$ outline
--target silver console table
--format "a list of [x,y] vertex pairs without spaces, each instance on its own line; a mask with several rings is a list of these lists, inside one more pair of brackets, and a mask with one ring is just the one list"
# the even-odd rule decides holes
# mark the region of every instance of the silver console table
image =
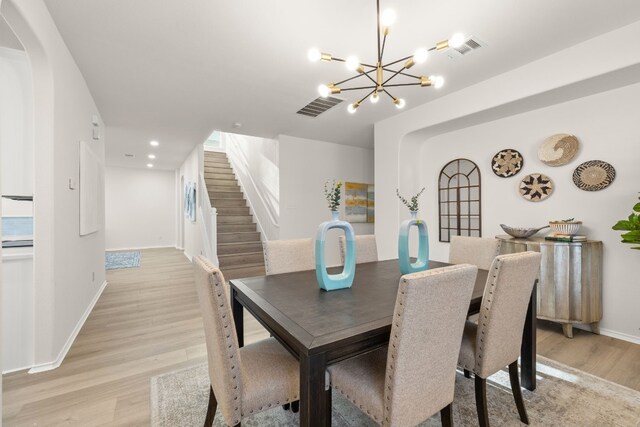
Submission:
[[599,333],[599,323],[602,318],[602,241],[574,242],[570,243],[550,241],[539,238],[518,239],[507,235],[500,235],[495,237],[502,240],[501,254],[529,251],[533,251],[542,253],[537,296],[538,318],[561,323],[566,337],[573,338],[572,324],[589,324],[593,333]]

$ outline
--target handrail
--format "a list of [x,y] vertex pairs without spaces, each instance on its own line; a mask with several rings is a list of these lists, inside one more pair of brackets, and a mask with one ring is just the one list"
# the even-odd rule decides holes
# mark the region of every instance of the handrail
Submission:
[[220,264],[217,255],[217,212],[216,208],[212,207],[209,197],[205,179],[203,173],[199,173],[199,197],[197,197],[199,210],[203,226],[202,231],[203,245],[205,250],[205,254],[209,260],[217,266]]
[[[264,206],[270,221],[273,226],[280,229],[280,226],[273,213],[270,207],[271,205],[265,201],[263,197],[259,188],[255,182],[251,173],[246,174],[251,182],[251,184],[256,191],[256,195],[260,200],[261,204]],[[245,170],[248,170],[249,168],[248,162],[244,153],[242,149],[238,145],[235,141],[230,141],[226,144],[232,144],[234,148],[234,152],[238,154],[239,160],[241,160]],[[235,160],[233,156],[229,156],[229,160],[232,162]],[[238,179],[242,182],[241,176],[238,176]],[[229,154],[229,150],[227,148],[227,154]]]

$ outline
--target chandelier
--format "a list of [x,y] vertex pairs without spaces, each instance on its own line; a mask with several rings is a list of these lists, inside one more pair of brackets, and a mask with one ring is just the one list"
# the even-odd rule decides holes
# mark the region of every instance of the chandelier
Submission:
[[[349,105],[347,109],[350,113],[355,113],[363,101],[368,97],[372,103],[378,103],[381,94],[386,94],[398,109],[402,109],[406,104],[405,100],[394,96],[390,93],[389,88],[413,86],[441,88],[444,83],[443,77],[435,75],[416,75],[405,72],[417,64],[425,63],[431,51],[445,51],[450,47],[455,48],[461,46],[465,39],[464,35],[459,33],[453,35],[450,39],[439,42],[434,46],[428,49],[423,47],[416,50],[414,54],[397,60],[386,63],[383,60],[384,51],[390,26],[394,23],[397,14],[391,9],[387,9],[380,14],[380,1],[376,0],[377,14],[377,59],[375,64],[361,63],[357,57],[351,55],[345,59],[338,58],[314,48],[308,51],[308,59],[313,62],[323,61],[328,62],[336,61],[344,63],[347,69],[356,72],[355,76],[346,79],[335,83],[323,84],[318,87],[319,94],[324,98],[330,95],[348,91],[367,90],[367,95]],[[340,87],[346,83],[362,77],[367,78],[367,85],[351,87]],[[399,76],[410,78],[409,82],[393,83],[390,82]]]

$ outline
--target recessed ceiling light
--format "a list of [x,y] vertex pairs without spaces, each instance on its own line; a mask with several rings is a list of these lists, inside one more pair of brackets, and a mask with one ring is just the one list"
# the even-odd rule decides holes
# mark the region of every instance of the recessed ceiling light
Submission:
[[153,154],[149,154],[148,157],[150,159],[154,159],[157,157]]
[[233,124],[232,122],[232,127],[235,128],[240,128],[242,125],[242,123],[238,122],[234,122]]
[[128,153],[126,153],[125,152],[124,157],[133,158],[134,156],[135,155]]
[[151,163],[148,163],[147,166],[148,168],[152,168],[155,166]]
[[153,141],[150,141],[150,145],[155,147],[159,146],[159,142],[155,140],[151,140]]

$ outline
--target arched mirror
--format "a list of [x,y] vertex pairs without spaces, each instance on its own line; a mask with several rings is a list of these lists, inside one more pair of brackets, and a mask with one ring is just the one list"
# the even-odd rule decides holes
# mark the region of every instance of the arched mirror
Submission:
[[481,183],[479,167],[469,159],[456,159],[446,164],[442,169],[439,176],[439,241],[444,242],[450,242],[452,236],[458,235],[463,236],[481,237]]

